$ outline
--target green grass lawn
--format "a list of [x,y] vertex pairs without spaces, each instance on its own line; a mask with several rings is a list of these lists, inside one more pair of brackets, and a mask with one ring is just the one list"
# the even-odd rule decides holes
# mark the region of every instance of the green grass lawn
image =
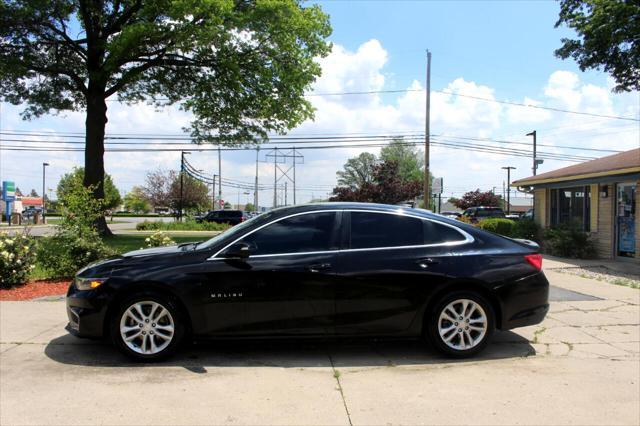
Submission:
[[[104,242],[110,247],[119,253],[123,253],[134,250],[137,250],[146,246],[145,239],[149,236],[145,235],[115,235],[111,237],[104,238]],[[198,236],[170,235],[171,238],[177,243],[204,241],[210,238],[210,236]]]
[[[47,224],[58,224],[61,222],[61,218],[48,218],[47,216],[46,220]],[[131,223],[131,222],[124,221],[120,220],[115,220],[113,221],[107,220],[107,224],[114,224]],[[132,226],[134,226],[136,225],[132,223]]]

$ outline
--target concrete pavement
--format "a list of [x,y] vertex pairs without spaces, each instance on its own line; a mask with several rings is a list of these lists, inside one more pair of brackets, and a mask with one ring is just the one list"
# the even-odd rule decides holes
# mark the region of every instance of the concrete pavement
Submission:
[[481,357],[463,361],[445,360],[418,342],[258,342],[220,343],[192,346],[168,362],[159,364],[131,364],[106,343],[76,339],[63,331],[66,321],[63,302],[0,302],[0,424],[447,424],[640,424],[640,291],[551,271],[546,272],[551,282],[557,288],[548,318],[540,325],[497,334],[494,342]]

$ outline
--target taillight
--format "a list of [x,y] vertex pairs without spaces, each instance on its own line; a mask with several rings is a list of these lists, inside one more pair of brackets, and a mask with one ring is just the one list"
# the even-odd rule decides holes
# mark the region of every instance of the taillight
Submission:
[[525,256],[524,255],[525,260],[535,268],[540,271],[542,267],[542,255],[540,254],[530,254]]

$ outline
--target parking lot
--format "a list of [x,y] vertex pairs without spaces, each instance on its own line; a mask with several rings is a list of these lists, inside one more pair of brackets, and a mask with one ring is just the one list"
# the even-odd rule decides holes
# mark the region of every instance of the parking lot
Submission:
[[0,423],[5,424],[442,424],[640,424],[640,291],[567,274],[546,271],[553,288],[551,310],[546,320],[537,326],[498,333],[492,345],[479,358],[461,361],[445,360],[419,342],[336,341],[215,343],[192,346],[169,362],[158,364],[132,364],[104,342],[75,339],[64,331],[66,319],[63,301],[0,302]]

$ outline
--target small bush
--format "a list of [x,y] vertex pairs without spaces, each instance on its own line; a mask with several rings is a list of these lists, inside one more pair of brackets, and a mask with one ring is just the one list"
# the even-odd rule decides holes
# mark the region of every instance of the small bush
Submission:
[[514,231],[514,238],[520,238],[535,241],[539,243],[542,241],[541,235],[541,231],[539,225],[534,221],[530,219],[522,219],[515,222]]
[[88,238],[84,235],[71,232],[64,232],[48,237],[41,238],[38,250],[38,259],[43,268],[47,270],[53,277],[71,277],[80,269],[89,264],[116,254],[104,244],[97,234],[97,233]]
[[62,211],[62,217],[60,223],[56,228],[56,232],[53,236],[41,238],[38,248],[37,257],[42,267],[54,277],[69,277],[88,264],[113,255],[113,251],[107,247],[99,236],[95,227],[95,222],[103,213],[103,206],[100,200],[96,200],[93,196],[91,188],[86,188],[78,182],[68,189],[63,203],[60,203]]
[[508,219],[498,218],[488,218],[490,219],[485,219],[478,222],[477,226],[481,229],[495,233],[501,235],[509,237],[515,237],[516,235],[515,230],[516,226],[516,222],[512,220]]
[[546,253],[556,256],[574,258],[591,258],[595,257],[595,248],[587,233],[583,232],[579,227],[572,225],[546,229],[543,236],[543,246]]
[[8,288],[17,285],[24,284],[27,280],[29,274],[34,267],[35,257],[35,243],[33,238],[25,234],[10,236],[6,233],[0,233],[0,288]]
[[145,239],[145,241],[147,248],[156,247],[175,245],[175,241],[171,239],[168,235],[161,231],[159,231],[150,236]]
[[167,231],[223,231],[229,228],[231,225],[208,222],[199,223],[194,221],[178,222],[145,221],[141,222],[136,225],[136,229],[142,231],[160,231],[158,230]]

